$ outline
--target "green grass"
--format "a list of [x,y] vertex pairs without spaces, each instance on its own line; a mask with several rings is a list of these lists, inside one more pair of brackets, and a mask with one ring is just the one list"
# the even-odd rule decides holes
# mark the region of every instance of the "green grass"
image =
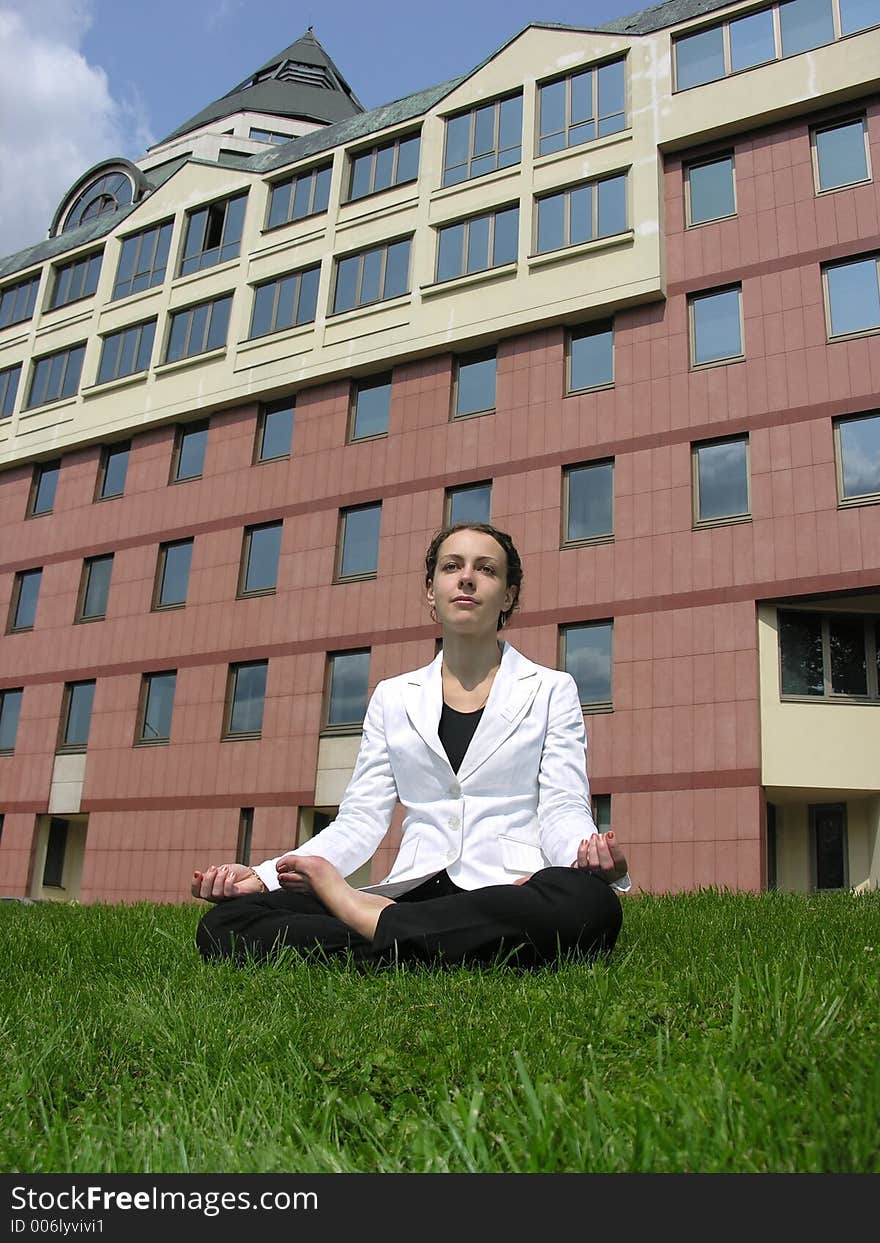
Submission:
[[193,947],[196,907],[0,905],[0,946],[6,967],[0,987],[0,1170],[26,1172],[764,1171],[875,1172],[880,1170],[880,895],[755,896],[709,892],[626,902],[624,932],[609,964],[566,964],[532,973],[486,970],[360,972],[343,963],[310,965],[298,959],[263,967],[202,966]]

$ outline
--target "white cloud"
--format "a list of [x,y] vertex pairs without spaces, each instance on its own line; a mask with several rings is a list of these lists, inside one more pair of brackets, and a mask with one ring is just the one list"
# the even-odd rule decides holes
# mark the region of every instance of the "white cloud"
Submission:
[[85,0],[0,0],[0,258],[44,239],[62,195],[79,176],[99,160],[121,155],[136,159],[152,141],[143,102],[134,92],[129,99],[114,99],[103,68],[88,63],[78,46],[91,21],[91,8]]

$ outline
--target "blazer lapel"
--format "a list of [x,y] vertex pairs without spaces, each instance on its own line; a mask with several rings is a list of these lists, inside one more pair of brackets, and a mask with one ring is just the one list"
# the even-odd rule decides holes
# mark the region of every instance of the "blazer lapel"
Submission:
[[504,641],[502,660],[482,716],[463,759],[457,775],[460,783],[472,775],[505,741],[516,729],[538,691],[541,681],[539,668]]
[[442,650],[430,665],[415,671],[408,676],[403,692],[404,706],[410,723],[429,748],[433,751],[448,765],[449,761],[438,735],[438,730],[442,706],[442,683],[441,679]]

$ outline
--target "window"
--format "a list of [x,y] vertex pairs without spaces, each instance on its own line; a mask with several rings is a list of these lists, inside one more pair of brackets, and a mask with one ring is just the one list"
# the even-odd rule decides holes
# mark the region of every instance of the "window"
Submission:
[[34,627],[42,574],[42,568],[36,568],[31,570],[16,572],[14,580],[8,626],[9,632],[28,630]]
[[782,51],[783,56],[793,55],[833,42],[835,35],[831,0],[789,0],[779,5]]
[[685,179],[686,220],[688,227],[734,216],[736,212],[734,181],[734,163],[732,154],[690,165],[686,170]]
[[18,388],[18,384],[21,371],[21,364],[0,370],[0,419],[9,417],[13,414]]
[[130,441],[105,447],[102,453],[95,499],[99,500],[116,498],[124,494],[130,451]]
[[778,615],[781,697],[834,699],[839,697],[880,702],[880,617],[866,615],[824,614],[780,609]]
[[0,690],[0,754],[10,754],[14,751],[17,735],[23,692],[22,688]]
[[614,340],[613,325],[609,323],[592,324],[571,332],[568,341],[568,366],[567,389],[568,393],[609,386],[614,383]]
[[46,842],[46,851],[42,879],[43,887],[63,888],[64,868],[69,826],[68,821],[62,818],[52,817],[49,824]]
[[445,187],[519,163],[521,159],[522,129],[522,95],[518,94],[508,98],[491,102],[447,120],[443,181]]
[[743,356],[741,312],[741,289],[737,287],[705,294],[695,295],[689,299],[692,366],[696,366],[739,358]]
[[593,794],[592,799],[592,814],[593,820],[598,830],[603,833],[608,831],[611,827],[612,822],[611,815],[611,804],[612,796],[608,794]]
[[103,251],[56,266],[54,283],[50,305],[50,310],[94,295],[99,280]]
[[250,807],[240,808],[240,815],[236,851],[236,862],[249,866],[250,862],[254,815],[254,809]]
[[249,131],[249,138],[256,141],[279,144],[289,141],[296,135],[291,134],[251,127]]
[[838,475],[838,493],[840,503],[869,500],[880,500],[880,413],[856,418],[838,420],[835,425],[835,441]]
[[337,581],[366,577],[375,577],[377,572],[381,510],[381,503],[341,510],[338,555]]
[[31,380],[27,409],[75,395],[78,390],[85,349],[85,343],[54,353],[35,360]]
[[28,509],[28,516],[37,516],[52,512],[54,505],[60,468],[60,461],[52,461],[35,467],[31,488]]
[[229,199],[202,207],[188,214],[183,252],[180,267],[181,276],[202,270],[238,257],[245,213],[247,194],[242,194]]
[[352,427],[350,439],[353,441],[387,434],[389,425],[392,383],[391,375],[387,374],[356,384],[353,391]]
[[744,436],[693,445],[694,523],[711,523],[749,516],[748,439]]
[[86,749],[89,733],[95,687],[94,680],[65,684],[62,708],[62,726],[58,750],[81,751]]
[[227,295],[218,299],[201,303],[171,314],[171,325],[166,356],[166,363],[224,347],[226,343],[232,295]]
[[349,200],[355,200],[396,185],[414,181],[418,176],[420,136],[416,134],[352,155]]
[[563,544],[580,544],[610,539],[613,535],[613,489],[614,469],[613,460],[569,467],[563,471]]
[[242,558],[239,579],[238,595],[242,596],[271,593],[276,589],[282,530],[282,521],[245,528],[243,541]]
[[172,461],[171,482],[183,481],[201,477],[203,471],[209,424],[205,421],[199,423],[178,427]]
[[489,523],[491,504],[491,481],[455,488],[447,489],[445,497],[445,510],[444,525],[451,525],[462,522],[472,522]]
[[455,386],[454,417],[459,417],[490,412],[495,409],[496,369],[496,355],[494,351],[490,354],[482,353],[463,357],[457,362]]
[[81,622],[104,619],[106,613],[113,562],[113,554],[91,558],[84,560],[78,603],[76,620]]
[[539,139],[538,154],[543,155],[621,131],[627,127],[626,104],[625,59],[619,59],[597,67],[583,70],[539,87]]
[[478,216],[441,228],[439,234],[436,279],[441,282],[461,275],[517,262],[519,211],[517,205]]
[[834,337],[880,329],[880,257],[872,256],[865,259],[827,266],[824,270],[829,322],[829,336]]
[[271,229],[316,214],[326,212],[329,204],[332,164],[326,164],[275,183],[270,190],[269,211],[267,228]]
[[255,287],[250,336],[254,338],[298,325],[313,322],[316,315],[320,270],[320,265],[291,273]]
[[326,727],[341,726],[361,726],[366,712],[369,673],[370,651],[366,650],[330,654],[328,658],[328,687],[326,699]]
[[98,384],[129,375],[147,371],[150,364],[157,320],[153,319],[108,335],[102,339],[102,350],[97,379]]
[[114,300],[163,284],[166,275],[173,224],[169,221],[125,238],[122,243],[112,295]]
[[188,539],[160,545],[159,551],[153,609],[182,608],[186,601],[194,540]]
[[811,134],[814,157],[814,168],[817,192],[823,192],[870,180],[868,161],[867,129],[865,119],[861,117],[831,126],[812,129]]
[[294,421],[295,399],[291,397],[262,407],[258,421],[255,461],[260,462],[288,458],[291,452],[292,436]]
[[142,685],[136,742],[141,743],[167,743],[170,739],[170,731],[176,685],[176,670],[144,675]]
[[28,321],[33,316],[40,282],[40,272],[23,280],[0,289],[0,330],[17,323]]
[[809,819],[811,846],[811,879],[817,891],[847,888],[849,875],[848,860],[847,807],[845,803],[809,805]]
[[133,198],[135,188],[132,178],[124,171],[110,171],[89,182],[75,200],[66,215],[61,232],[70,230],[89,220],[93,219],[131,203]]
[[611,708],[612,630],[612,624],[609,620],[587,624],[562,627],[560,632],[562,668],[573,676],[577,685],[581,704],[590,707]]
[[537,253],[543,253],[627,231],[627,198],[626,175],[618,175],[571,188],[537,200]]
[[236,664],[230,666],[228,677],[224,737],[229,738],[241,737],[246,738],[260,737],[262,728],[268,661]]
[[336,281],[333,313],[339,313],[350,309],[403,295],[409,291],[409,264],[411,239],[407,238],[339,259],[336,264]]

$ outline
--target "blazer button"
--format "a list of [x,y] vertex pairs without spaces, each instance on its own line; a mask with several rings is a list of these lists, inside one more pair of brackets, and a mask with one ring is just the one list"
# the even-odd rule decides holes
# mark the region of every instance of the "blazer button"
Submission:
[[460,826],[460,817],[454,816],[449,819],[448,824],[449,829],[458,829]]

